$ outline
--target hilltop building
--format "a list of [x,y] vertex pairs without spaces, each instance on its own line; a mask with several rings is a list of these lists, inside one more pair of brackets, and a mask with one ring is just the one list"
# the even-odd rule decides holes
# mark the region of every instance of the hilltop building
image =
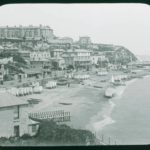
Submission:
[[80,37],[78,42],[80,46],[80,48],[86,48],[86,50],[89,46],[90,45],[92,44],[91,39],[90,37],[86,36],[84,37]]
[[41,26],[34,26],[31,25],[27,26],[14,26],[10,27],[8,26],[0,27],[0,39],[12,39],[16,40],[14,39],[22,40],[26,39],[31,40],[29,39],[34,40],[32,39],[38,40],[42,39],[46,40],[53,39],[54,37],[53,31],[49,26],[45,26],[39,25]]

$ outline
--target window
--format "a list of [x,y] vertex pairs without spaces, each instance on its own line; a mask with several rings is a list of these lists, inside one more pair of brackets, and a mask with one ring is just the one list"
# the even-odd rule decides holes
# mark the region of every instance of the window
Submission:
[[14,119],[19,119],[19,106],[15,106],[14,113]]
[[34,30],[34,35],[37,36],[38,36],[38,30],[36,30],[38,29]]
[[32,132],[36,132],[36,124],[33,124],[32,127]]
[[14,136],[17,137],[20,135],[19,130],[19,125],[15,126],[14,127]]

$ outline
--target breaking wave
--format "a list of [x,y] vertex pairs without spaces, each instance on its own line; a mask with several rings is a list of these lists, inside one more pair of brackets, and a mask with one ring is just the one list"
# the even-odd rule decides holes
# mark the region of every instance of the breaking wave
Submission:
[[97,113],[94,117],[91,118],[90,122],[87,126],[87,129],[94,130],[92,131],[97,132],[101,130],[103,130],[101,129],[107,125],[111,124],[115,122],[111,117],[111,115],[112,111],[116,104],[109,99],[109,105],[103,107],[103,109]]

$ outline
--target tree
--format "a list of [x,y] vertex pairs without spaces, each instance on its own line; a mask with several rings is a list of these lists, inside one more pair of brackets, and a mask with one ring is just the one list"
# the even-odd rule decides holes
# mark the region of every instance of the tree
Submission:
[[72,70],[70,69],[74,69],[74,66],[73,65],[69,65],[68,64],[67,69]]
[[43,141],[48,141],[53,143],[64,144],[69,144],[82,145],[86,145],[87,138],[89,139],[90,143],[90,144],[94,144],[95,138],[94,134],[87,130],[74,129],[66,125],[57,125],[55,122],[51,121],[42,121],[40,124],[40,126],[37,134],[36,137],[40,142]]

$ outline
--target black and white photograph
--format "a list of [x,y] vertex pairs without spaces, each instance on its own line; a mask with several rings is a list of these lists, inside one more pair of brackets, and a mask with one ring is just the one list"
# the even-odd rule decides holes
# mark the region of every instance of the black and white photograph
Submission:
[[145,4],[125,3],[95,3],[57,4],[53,3],[41,4],[9,4],[0,6],[0,146],[77,146],[122,145],[145,145],[150,144],[150,6]]

